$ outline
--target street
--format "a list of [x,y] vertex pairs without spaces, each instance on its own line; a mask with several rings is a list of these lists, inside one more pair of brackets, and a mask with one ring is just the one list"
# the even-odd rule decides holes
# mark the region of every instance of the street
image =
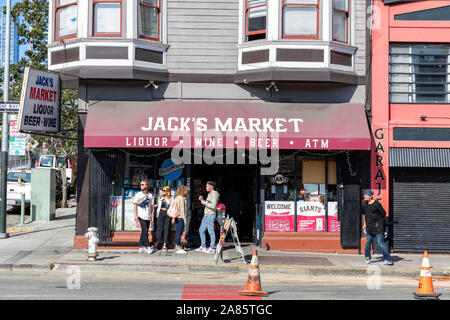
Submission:
[[[0,300],[7,300],[112,300],[188,300],[192,299],[217,300],[260,298],[240,296],[236,293],[245,287],[247,275],[240,273],[201,273],[189,274],[138,272],[102,272],[84,271],[77,266],[69,266],[63,269],[44,273],[22,272],[0,272]],[[370,274],[366,277],[306,277],[292,274],[261,274],[261,283],[262,289],[270,294],[262,300],[414,300],[413,294],[417,289],[417,281],[405,279],[388,278],[376,279]],[[450,282],[435,282],[435,292],[442,293],[441,300],[450,300]]]

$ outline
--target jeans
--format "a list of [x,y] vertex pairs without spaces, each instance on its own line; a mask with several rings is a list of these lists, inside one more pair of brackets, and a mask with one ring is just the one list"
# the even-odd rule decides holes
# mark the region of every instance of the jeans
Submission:
[[176,246],[181,246],[181,237],[184,230],[184,225],[185,223],[183,218],[175,218],[176,233],[175,234],[175,242]]
[[206,233],[205,235],[206,229],[207,229],[210,236],[210,246],[213,250],[215,247],[215,233],[214,229],[215,215],[205,215],[202,220],[199,230],[201,241],[201,246],[206,249]]
[[141,232],[139,244],[141,246],[149,247],[148,235],[148,231],[150,223],[150,220],[145,220],[139,217],[138,217],[141,228]]
[[366,257],[371,258],[371,244],[375,237],[378,243],[378,244],[381,248],[382,249],[383,259],[387,261],[392,261],[387,245],[384,239],[384,235],[380,234],[372,235],[368,233],[366,233],[365,258]]
[[169,233],[170,229],[171,219],[165,212],[160,212],[159,216],[157,219],[156,238],[156,242],[159,243],[166,243],[167,245],[169,238]]

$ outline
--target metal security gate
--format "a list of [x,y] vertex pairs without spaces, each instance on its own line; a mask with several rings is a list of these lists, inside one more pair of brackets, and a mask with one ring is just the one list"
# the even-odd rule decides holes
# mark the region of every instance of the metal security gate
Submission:
[[340,199],[338,204],[340,227],[340,239],[342,248],[359,248],[360,244],[361,231],[361,213],[360,209],[361,201],[361,193],[360,185],[342,185],[338,190],[338,199]]
[[100,241],[111,241],[113,234],[113,224],[116,219],[117,211],[115,204],[115,195],[122,194],[122,181],[121,181],[123,169],[123,154],[92,151],[90,159],[90,177],[89,200],[89,226],[96,226],[98,230]]
[[391,168],[390,174],[391,180],[391,213],[394,220],[399,222],[393,225],[393,250],[400,252],[421,252],[425,251],[434,252],[450,252],[450,169],[446,168]]

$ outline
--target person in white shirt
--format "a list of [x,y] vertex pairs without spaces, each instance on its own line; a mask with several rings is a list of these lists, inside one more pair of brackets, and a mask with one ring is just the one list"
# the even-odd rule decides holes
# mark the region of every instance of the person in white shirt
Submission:
[[140,185],[141,191],[135,195],[133,200],[134,208],[134,216],[136,224],[139,228],[140,223],[141,232],[139,244],[139,253],[147,252],[148,254],[152,253],[148,239],[148,232],[150,223],[151,215],[154,207],[153,202],[153,197],[149,190],[150,188],[148,180],[142,179]]

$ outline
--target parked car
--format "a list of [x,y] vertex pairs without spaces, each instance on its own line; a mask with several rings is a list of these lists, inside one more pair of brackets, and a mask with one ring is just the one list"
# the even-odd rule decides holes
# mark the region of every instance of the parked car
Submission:
[[31,197],[31,170],[10,170],[7,175],[7,204],[17,208],[21,206],[21,194],[24,193],[25,195],[25,203],[26,207],[30,207]]
[[75,189],[75,174],[73,157],[69,157],[64,164],[64,156],[46,155],[41,155],[37,163],[36,167],[47,167],[52,168],[59,169],[65,166],[67,182],[68,182],[68,191],[70,195]]

